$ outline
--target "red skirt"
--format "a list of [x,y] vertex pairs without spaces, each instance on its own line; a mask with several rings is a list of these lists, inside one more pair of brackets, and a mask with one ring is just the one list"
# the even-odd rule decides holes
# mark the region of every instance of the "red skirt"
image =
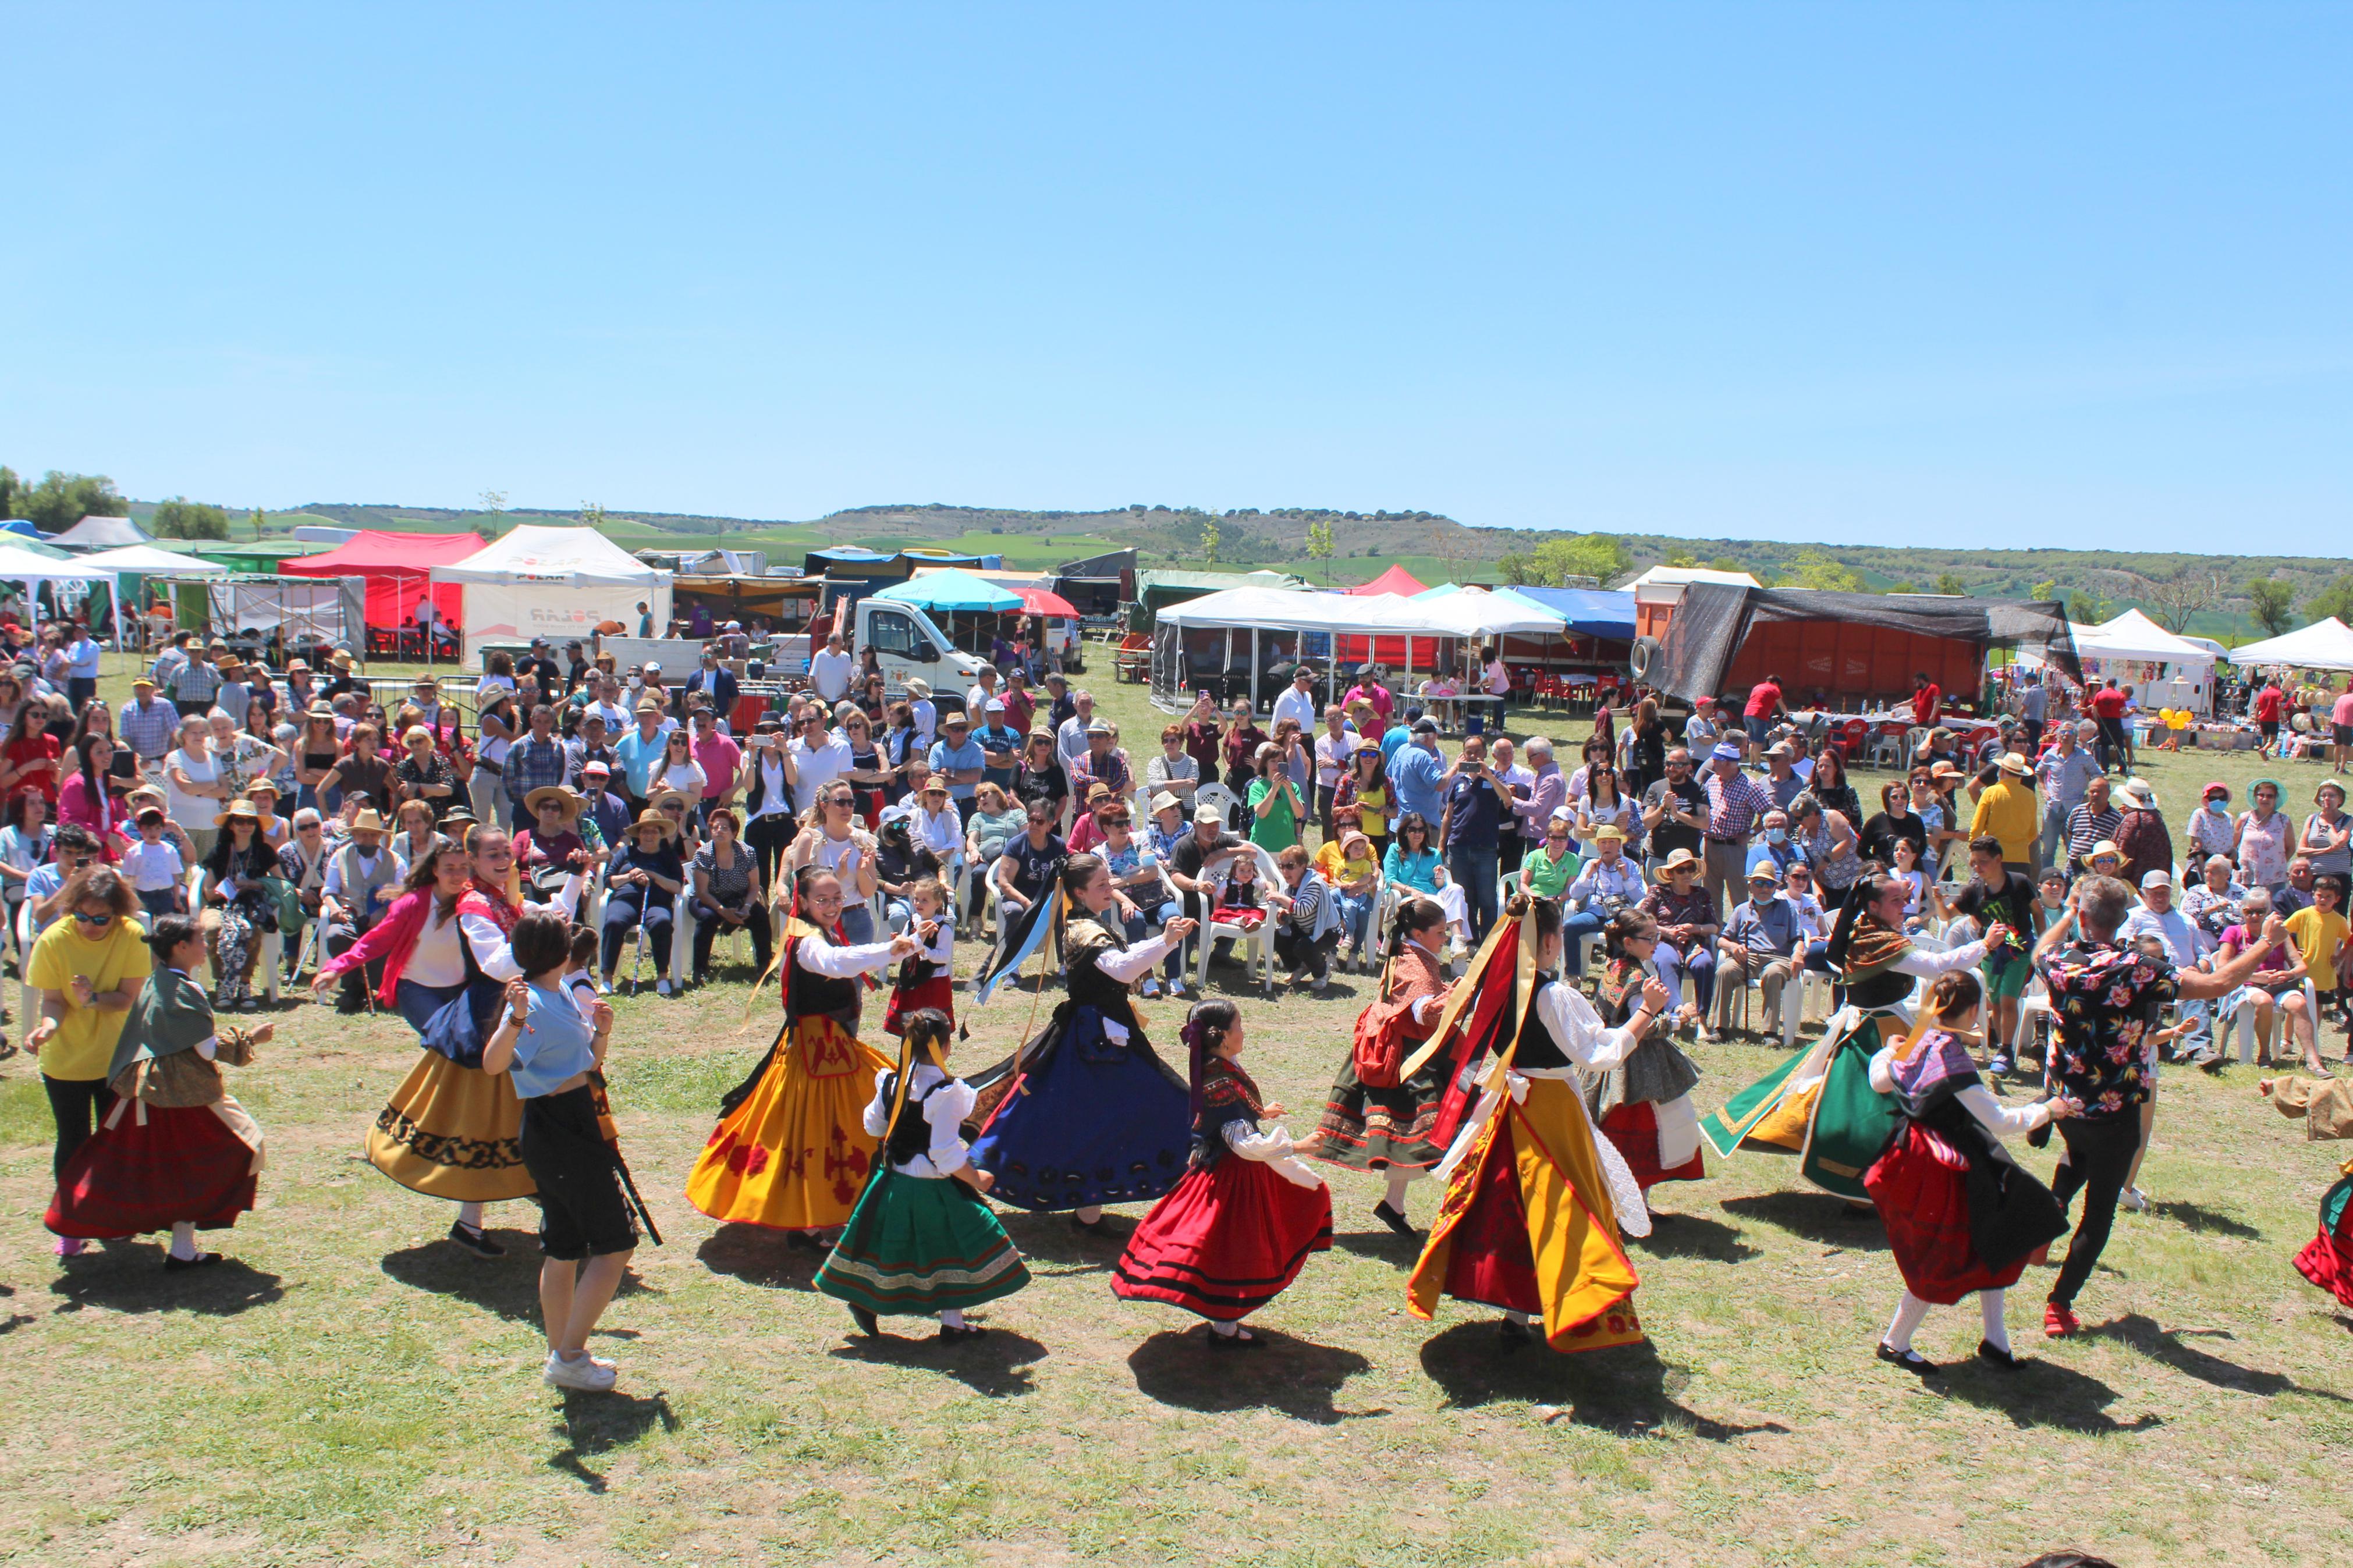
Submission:
[[1264,1306],[1295,1279],[1310,1253],[1331,1248],[1332,1209],[1327,1187],[1301,1188],[1261,1163],[1228,1153],[1208,1169],[1192,1168],[1141,1222],[1113,1269],[1113,1290],[1122,1299],[1162,1301],[1217,1321],[1236,1321]]
[[891,994],[882,1026],[887,1033],[896,1036],[903,1034],[902,1019],[906,1014],[927,1008],[941,1011],[953,1024],[955,1016],[952,976],[943,974],[910,986],[895,986]]
[[1863,1185],[1875,1203],[1905,1287],[1914,1295],[1932,1304],[1951,1305],[1980,1290],[2007,1288],[2017,1281],[2033,1255],[2020,1258],[2007,1268],[1996,1270],[1985,1265],[1974,1249],[1966,1189],[1967,1159],[1948,1142],[1915,1123],[1910,1123],[1862,1176]]
[[2324,1198],[2319,1233],[2295,1258],[2295,1266],[2311,1283],[2331,1292],[2340,1303],[2353,1308],[2353,1176],[2337,1182]]
[[1528,1232],[1527,1208],[1518,1176],[1517,1161],[1505,1152],[1486,1162],[1468,1208],[1452,1234],[1442,1291],[1448,1297],[1542,1318],[1545,1311]]
[[89,1239],[121,1237],[169,1229],[175,1223],[191,1222],[200,1229],[227,1228],[256,1202],[256,1154],[210,1107],[171,1109],[146,1106],[143,1126],[136,1102],[117,1101],[111,1125],[102,1124],[69,1160],[44,1220],[47,1228],[58,1236]]
[[1669,1181],[1697,1181],[1704,1179],[1704,1159],[1696,1146],[1685,1163],[1670,1170],[1661,1164],[1656,1116],[1651,1103],[1645,1101],[1625,1101],[1614,1107],[1601,1119],[1600,1128],[1625,1160],[1640,1188],[1646,1192],[1653,1185]]

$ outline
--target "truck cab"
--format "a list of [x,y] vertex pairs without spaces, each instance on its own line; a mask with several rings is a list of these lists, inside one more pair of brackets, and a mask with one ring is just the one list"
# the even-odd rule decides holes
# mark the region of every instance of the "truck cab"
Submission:
[[942,711],[963,709],[965,692],[976,679],[984,661],[954,647],[948,637],[917,606],[865,597],[857,602],[854,610],[854,646],[860,650],[871,649],[884,679],[886,694],[895,697],[903,692],[908,679],[921,677],[932,690],[934,705]]

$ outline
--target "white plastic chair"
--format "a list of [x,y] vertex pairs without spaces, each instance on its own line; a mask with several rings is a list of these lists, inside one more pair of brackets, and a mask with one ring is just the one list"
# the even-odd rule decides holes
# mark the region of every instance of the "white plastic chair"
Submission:
[[18,957],[19,977],[19,1022],[24,1028],[30,1029],[32,1020],[39,1016],[40,995],[29,980],[29,961],[36,937],[32,928],[32,900],[29,897],[18,902],[16,917],[12,927]]
[[1221,783],[1205,783],[1196,790],[1196,812],[1202,805],[1215,806],[1230,825],[1242,805],[1240,798],[1230,789]]
[[[1220,940],[1239,942],[1245,945],[1245,974],[1258,973],[1263,994],[1271,996],[1274,990],[1274,962],[1272,943],[1274,911],[1269,908],[1266,917],[1254,930],[1209,919],[1203,922],[1196,964],[1196,986],[1205,994],[1214,944]],[[1254,845],[1249,847],[1256,854],[1261,887],[1281,888],[1280,873],[1271,855],[1261,847]]]

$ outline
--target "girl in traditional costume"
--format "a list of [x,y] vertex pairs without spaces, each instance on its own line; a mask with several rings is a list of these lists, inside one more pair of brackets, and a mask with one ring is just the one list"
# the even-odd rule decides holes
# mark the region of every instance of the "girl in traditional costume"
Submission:
[[1296,1155],[1285,1130],[1260,1131],[1261,1119],[1282,1114],[1282,1106],[1263,1106],[1256,1083],[1238,1062],[1245,1037],[1238,1009],[1228,1000],[1209,1000],[1195,1005],[1183,1033],[1189,1048],[1193,1132],[1188,1171],[1141,1221],[1113,1270],[1113,1291],[1123,1299],[1166,1302],[1209,1320],[1208,1345],[1221,1349],[1251,1349],[1262,1342],[1240,1322],[1293,1282],[1310,1253],[1331,1248],[1333,1211],[1324,1181]]
[[[1623,1061],[1597,1074],[1588,1083],[1587,1105],[1596,1122],[1622,1156],[1643,1194],[1661,1182],[1704,1180],[1697,1113],[1690,1098],[1701,1070],[1672,1040],[1667,1017],[1653,1016],[1634,1049]],[[1605,932],[1609,962],[1599,983],[1597,1004],[1601,1022],[1615,1027],[1627,1025],[1640,1006],[1660,934],[1654,917],[1631,909],[1614,915]]]
[[880,1135],[866,1130],[862,1112],[869,1087],[891,1061],[858,1039],[862,976],[919,952],[926,935],[920,928],[887,942],[849,945],[842,934],[843,889],[835,873],[811,863],[794,873],[794,904],[780,955],[784,1026],[751,1075],[722,1099],[720,1118],[690,1177],[686,1193],[695,1207],[713,1219],[785,1230],[791,1247],[822,1247],[849,1218],[871,1171]]
[[949,917],[946,892],[936,878],[923,877],[908,889],[911,922],[927,934],[918,953],[903,961],[896,973],[882,1027],[893,1036],[903,1035],[905,1019],[922,1009],[939,1012],[954,1023],[953,967],[954,922]]
[[1983,1327],[1978,1357],[2006,1369],[2015,1367],[2004,1321],[2004,1294],[2032,1257],[2068,1229],[2064,1213],[2048,1188],[2010,1157],[2001,1140],[2040,1129],[2081,1109],[2073,1100],[2052,1098],[2021,1110],[2004,1107],[1980,1081],[1971,1056],[1983,987],[1975,973],[1962,971],[1943,974],[1930,986],[1918,1022],[1908,1036],[1878,1050],[1868,1065],[1871,1087],[1894,1097],[1902,1115],[1894,1141],[1862,1178],[1883,1219],[1905,1288],[1876,1352],[1879,1358],[1924,1375],[1939,1370],[1911,1346],[1930,1305],[1953,1305],[1972,1291],[1979,1292]]
[[1448,996],[1443,953],[1449,921],[1443,908],[1430,900],[1409,896],[1397,908],[1378,998],[1357,1019],[1352,1049],[1330,1091],[1316,1131],[1296,1147],[1299,1154],[1351,1170],[1386,1172],[1388,1187],[1373,1215],[1399,1235],[1416,1236],[1406,1215],[1406,1190],[1446,1152],[1434,1135],[1449,1079],[1448,1063],[1433,1054],[1411,1077],[1400,1076],[1401,1066],[1435,1031]]
[[1850,889],[1829,943],[1828,957],[1841,976],[1848,998],[1814,1045],[1733,1097],[1723,1109],[1701,1120],[1701,1132],[1721,1158],[1744,1147],[1798,1153],[1806,1180],[1860,1206],[1868,1202],[1862,1173],[1894,1135],[1898,1113],[1894,1100],[1869,1084],[1868,1062],[1883,1046],[1909,1032],[1913,1021],[1909,1003],[1916,982],[1978,966],[1989,950],[2009,941],[2009,928],[1996,922],[1979,940],[1937,952],[1916,947],[1904,927],[1909,884],[1884,873],[1859,877]]
[[481,1072],[481,1047],[509,981],[521,977],[509,943],[522,908],[508,890],[512,867],[512,844],[504,829],[478,825],[470,836],[470,853],[455,846],[431,847],[410,869],[406,892],[353,947],[321,967],[313,987],[321,994],[346,971],[383,959],[379,1002],[396,1010],[420,1036],[420,1057],[366,1134],[367,1158],[385,1175],[414,1191],[459,1204],[448,1239],[478,1258],[502,1257],[504,1249],[482,1229],[485,1204],[533,1195],[535,1189],[519,1146],[522,1108],[507,1078]]
[[1072,1224],[1087,1231],[1100,1228],[1103,1204],[1155,1199],[1172,1189],[1186,1172],[1191,1120],[1188,1087],[1153,1051],[1131,1001],[1131,986],[1197,927],[1192,919],[1171,919],[1157,936],[1130,948],[1118,920],[1103,918],[1115,899],[1104,860],[1092,854],[1067,859],[1060,874],[1060,896],[1083,912],[1062,931],[1068,993],[1041,1033],[1012,1056],[974,1078],[981,1132],[972,1150],[973,1163],[996,1178],[991,1195],[1001,1203],[1034,1211],[1074,1210]]
[[861,1125],[881,1142],[877,1164],[851,1217],[814,1280],[817,1289],[844,1301],[862,1333],[879,1335],[879,1316],[937,1314],[944,1342],[976,1337],[984,1330],[965,1321],[965,1310],[1015,1293],[1029,1281],[1026,1266],[982,1196],[992,1178],[972,1166],[961,1126],[975,1104],[975,1090],[945,1070],[953,1024],[944,1013],[924,1008],[905,1016],[899,1065],[880,1073]]
[[1644,1337],[1630,1300],[1640,1279],[1620,1242],[1620,1232],[1647,1236],[1650,1226],[1639,1188],[1613,1145],[1597,1134],[1579,1092],[1580,1074],[1604,1072],[1624,1061],[1668,1007],[1671,994],[1653,977],[1643,982],[1641,1002],[1623,1028],[1606,1029],[1580,992],[1556,978],[1563,957],[1559,905],[1522,896],[1515,898],[1501,940],[1490,934],[1490,951],[1517,951],[1510,971],[1488,970],[1490,985],[1510,974],[1511,1002],[1496,1016],[1493,1065],[1479,1104],[1434,1174],[1447,1184],[1439,1213],[1408,1286],[1407,1307],[1418,1318],[1431,1319],[1440,1295],[1501,1308],[1505,1339],[1518,1342],[1539,1317],[1546,1343],[1563,1352],[1637,1343]]
[[247,1067],[274,1027],[218,1030],[200,973],[207,952],[199,924],[184,915],[159,916],[146,941],[163,966],[144,982],[127,1016],[108,1071],[113,1104],[95,1131],[69,1159],[46,1217],[47,1228],[63,1238],[111,1238],[168,1229],[173,1237],[164,1267],[173,1272],[219,1263],[220,1254],[196,1248],[196,1230],[227,1228],[254,1205],[257,1176],[264,1163],[264,1138],[251,1116],[224,1089],[216,1062]]

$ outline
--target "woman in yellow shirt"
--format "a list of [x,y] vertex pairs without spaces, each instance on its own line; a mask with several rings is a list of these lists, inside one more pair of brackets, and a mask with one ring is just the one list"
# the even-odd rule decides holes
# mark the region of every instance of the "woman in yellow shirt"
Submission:
[[[77,872],[62,890],[67,913],[44,931],[32,950],[26,979],[42,993],[41,1017],[27,1035],[25,1047],[38,1059],[56,1128],[54,1173],[61,1177],[70,1158],[90,1136],[111,1104],[107,1074],[129,1011],[153,966],[137,919],[141,905],[130,883],[110,866],[92,866]],[[78,1238],[60,1237],[55,1249],[59,1257],[77,1256],[87,1245]]]

